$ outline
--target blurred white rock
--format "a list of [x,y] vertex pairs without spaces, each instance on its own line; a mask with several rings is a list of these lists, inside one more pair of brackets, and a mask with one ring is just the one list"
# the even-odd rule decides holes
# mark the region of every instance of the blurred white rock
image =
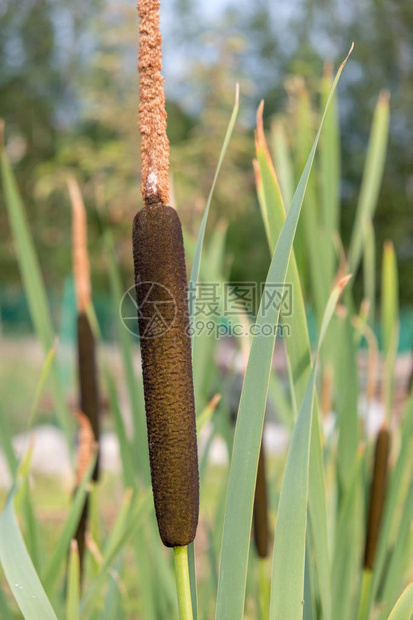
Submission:
[[264,427],[264,445],[267,453],[274,456],[283,455],[287,450],[290,440],[290,436],[286,428],[281,425],[274,422],[267,422]]
[[120,473],[121,469],[120,447],[118,439],[115,433],[111,432],[106,432],[101,435],[100,442],[100,463],[102,470],[115,474]]
[[[16,435],[13,439],[13,446],[18,458],[25,454],[31,444],[33,447],[31,462],[31,474],[59,478],[70,488],[73,484],[74,474],[65,437],[62,431],[51,425],[42,425],[35,428],[29,432]],[[121,464],[119,442],[114,432],[106,432],[101,435],[101,470],[118,475],[121,470]],[[6,458],[0,450],[0,487],[9,488],[12,481]]]
[[16,435],[13,439],[13,445],[16,452],[19,457],[26,453],[32,443],[33,449],[31,461],[31,473],[35,475],[55,476],[70,479],[73,475],[68,448],[63,432],[57,428],[51,425],[42,425],[35,428],[29,432]]
[[368,438],[374,440],[376,437],[385,419],[385,410],[383,405],[380,401],[374,400],[368,405],[364,397],[359,400],[359,416],[363,419],[365,426]]
[[[264,427],[264,443],[267,453],[276,456],[285,454],[289,443],[289,434],[283,426],[272,422],[267,422]],[[208,455],[208,459],[211,464],[218,465],[226,465],[229,461],[227,446],[224,440],[219,436],[215,436],[212,441]],[[198,442],[200,458],[204,453],[208,440],[212,431],[212,425],[209,421],[202,429],[199,435]]]

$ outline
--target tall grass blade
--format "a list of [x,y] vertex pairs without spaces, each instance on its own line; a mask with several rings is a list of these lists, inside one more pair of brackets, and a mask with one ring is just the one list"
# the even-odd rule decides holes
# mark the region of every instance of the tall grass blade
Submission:
[[121,411],[119,405],[119,400],[114,378],[106,362],[103,365],[103,369],[106,379],[109,401],[111,406],[111,410],[114,418],[114,423],[120,446],[120,456],[122,464],[122,468],[124,483],[126,488],[135,486],[135,479],[133,463],[131,451],[131,445],[127,437],[125,426]]
[[279,182],[284,203],[288,208],[292,201],[294,190],[294,172],[284,127],[282,120],[278,120],[272,125],[271,132],[271,140],[273,157],[278,174]]
[[141,528],[145,520],[147,520],[152,508],[152,495],[149,489],[145,491],[137,503],[131,489],[128,489],[125,493],[122,505],[111,532],[106,542],[103,552],[103,556],[99,571],[97,575],[84,594],[80,603],[80,610],[81,614],[86,614],[85,610],[94,602],[106,577],[111,564],[129,539],[134,537]]
[[388,617],[388,620],[410,620],[412,615],[413,605],[413,580],[409,582],[409,583],[397,601],[390,614]]
[[332,580],[334,608],[334,616],[343,620],[350,620],[356,615],[352,613],[352,603],[356,598],[360,584],[360,568],[362,561],[362,551],[361,536],[357,536],[357,531],[362,521],[362,512],[360,506],[360,478],[365,454],[360,450],[355,459],[337,521],[333,562]]
[[385,161],[389,127],[389,92],[383,92],[380,96],[375,109],[362,181],[362,183],[350,245],[349,258],[349,269],[354,275],[359,266],[363,248],[363,229],[372,218],[377,205],[382,179]]
[[[21,509],[25,520],[27,547],[34,566],[37,572],[41,574],[43,558],[39,524],[35,515],[32,502],[30,485],[28,480],[29,470],[29,460],[27,460],[27,455],[22,457],[19,462],[14,452],[11,438],[3,437],[3,442],[6,444],[10,469],[16,481],[18,474],[25,470],[25,474],[22,478],[18,497],[21,493],[21,502],[16,502],[16,506],[21,503]],[[49,352],[42,367],[40,377],[36,389],[27,425],[27,429],[31,428],[48,375],[54,356],[56,347],[54,346]],[[26,468],[25,459],[28,464]]]
[[[112,620],[115,618],[123,618],[124,616],[122,605],[122,600],[120,588],[117,577],[111,576],[106,595],[104,607],[102,614],[102,620]],[[115,575],[117,576],[121,574],[124,563],[123,553],[114,566]]]
[[[309,498],[310,510],[310,524],[313,535],[311,540],[314,547],[315,565],[317,570],[320,595],[325,618],[330,619],[332,613],[330,567],[327,533],[327,520],[323,456],[317,399],[315,397],[312,434],[311,434]],[[287,282],[291,283],[293,315],[285,319],[290,329],[290,334],[285,339],[291,392],[296,418],[297,404],[302,402],[311,371],[311,350],[302,287],[293,251],[287,274]],[[279,189],[275,173],[265,143],[260,115],[258,115],[257,157],[258,162],[255,168],[259,200],[264,221],[267,221],[267,234],[272,254],[285,218],[285,213],[279,194]],[[287,419],[286,426],[291,426]],[[271,229],[268,223],[271,219]]]
[[[229,123],[220,154],[212,186],[208,197],[201,224],[195,249],[189,284],[190,290],[195,290],[200,276],[201,255],[204,241],[206,227],[213,194],[221,167],[228,147],[238,114],[239,106],[239,85],[237,84],[236,89],[234,106]],[[195,620],[197,617],[197,607],[198,609],[195,569],[194,554],[194,542],[189,545],[188,553],[189,559],[189,575],[191,588],[193,615]],[[197,353],[196,338],[192,337],[192,356],[194,360]],[[192,314],[190,317],[190,325],[194,324]],[[197,390],[197,382],[194,381],[195,390]]]
[[96,454],[90,464],[83,479],[76,492],[74,499],[58,540],[56,547],[45,569],[43,581],[46,592],[51,593],[60,574],[60,570],[66,559],[70,547],[70,543],[73,538],[84,504],[89,483],[91,479],[96,461]]
[[293,433],[286,463],[278,509],[274,545],[270,614],[271,620],[282,618],[286,620],[298,620],[302,618],[307,520],[307,508],[309,477],[310,441],[317,361],[322,343],[340,294],[349,278],[344,278],[333,290],[328,302],[322,322],[318,346],[311,374]]
[[42,368],[41,375],[38,382],[35,395],[31,409],[28,422],[26,428],[31,429],[38,408],[41,396],[43,391],[55,356],[56,351],[57,341],[47,354],[46,359],[44,363]]
[[[323,213],[323,221],[326,234],[329,252],[335,252],[332,243],[334,234],[338,232],[340,223],[340,131],[338,113],[337,96],[335,96],[332,101],[326,116],[324,130],[321,135],[319,155],[321,175],[321,189]],[[325,70],[321,87],[321,98],[322,110],[325,107],[331,87],[333,77],[331,65],[328,65]],[[329,256],[329,263],[333,261],[333,257]]]
[[133,442],[137,468],[139,473],[146,485],[150,484],[149,456],[142,381],[137,382],[133,359],[133,347],[130,334],[121,320],[119,305],[123,294],[122,283],[116,258],[113,239],[109,230],[105,232],[105,246],[113,305],[113,309],[117,322],[121,353],[129,399],[132,411],[134,427]]
[[383,350],[385,366],[384,385],[384,395],[386,418],[389,424],[392,410],[392,401],[394,377],[394,370],[397,354],[399,334],[398,279],[397,263],[394,248],[392,242],[388,242],[384,244],[382,271],[382,295],[381,302]]
[[382,600],[386,602],[385,611],[380,617],[384,619],[391,608],[391,604],[401,591],[401,584],[403,584],[403,579],[407,562],[410,555],[409,542],[411,534],[411,527],[413,515],[413,479],[409,488],[407,497],[402,510],[402,514],[397,533],[397,537],[387,571],[382,596]]
[[222,164],[224,158],[228,147],[238,114],[239,106],[239,85],[237,84],[236,88],[235,101],[234,106],[220,154],[212,186],[207,201],[202,219],[197,241],[191,272],[190,283],[191,291],[195,286],[199,279],[201,256],[207,222],[213,194]]
[[19,528],[13,505],[15,486],[9,496],[0,519],[0,559],[7,581],[24,617],[33,620],[57,620],[57,617],[39,579],[29,555]]
[[[259,202],[263,220],[266,225],[267,236],[271,255],[273,254],[283,226],[285,221],[285,209],[276,175],[266,147],[262,126],[262,106],[259,107],[257,118],[257,161],[256,178]],[[296,358],[300,356],[300,364],[302,364],[302,351],[298,351],[300,344],[305,339],[302,334],[307,333],[307,328],[304,302],[294,251],[293,249],[288,268],[286,281],[291,284],[292,303],[293,313],[288,318],[288,323],[292,336],[286,339],[288,357],[290,385],[293,402],[294,418],[298,409],[295,396],[297,391],[303,395],[305,391],[308,378],[303,371],[302,367],[296,370],[295,363]],[[296,334],[301,334],[301,339],[295,338]],[[301,329],[305,324],[305,333]],[[311,366],[311,358],[309,353],[309,363]],[[309,350],[309,342],[305,351]]]
[[80,574],[80,569],[79,554],[76,540],[72,540],[70,550],[68,576],[68,581],[66,605],[66,620],[77,620],[79,616],[78,617],[79,598],[80,594],[79,590]]
[[339,432],[338,441],[338,455],[337,464],[339,483],[343,490],[347,487],[353,471],[359,439],[358,412],[359,379],[356,366],[354,362],[357,356],[357,348],[354,336],[354,329],[348,312],[346,316],[335,319],[334,332],[336,345],[335,358],[336,394],[336,408]]
[[5,411],[0,410],[0,440],[7,462],[8,467],[11,474],[14,477],[16,473],[18,465],[18,461],[14,449],[12,441],[12,434],[10,429]]
[[[239,619],[243,617],[253,501],[258,459],[275,337],[264,337],[261,330],[263,324],[277,325],[281,309],[273,307],[265,314],[261,303],[256,322],[259,334],[253,338],[241,396],[235,433],[227,495],[221,556],[216,614],[218,620]],[[284,284],[298,220],[321,129],[322,122],[299,183],[277,244],[267,277],[267,282]],[[333,93],[345,63],[344,61],[338,72],[332,88]]]
[[[54,338],[51,318],[47,301],[45,289],[37,257],[21,199],[10,164],[8,160],[4,146],[0,145],[1,168],[5,201],[8,212],[11,227],[16,246],[19,265],[28,301],[31,316],[35,330],[46,354],[52,349]],[[72,424],[69,412],[67,408],[61,383],[59,379],[56,363],[54,362],[51,368],[51,374],[52,386],[59,420],[66,435],[69,445],[72,445]]]
[[[302,218],[300,223],[304,241],[303,245],[306,250],[306,259],[308,263],[312,295],[311,300],[314,305],[317,321],[320,326],[335,272],[335,265],[331,262],[334,260],[333,239],[327,236],[327,231],[323,225],[319,207],[320,201],[318,195],[318,188],[316,184],[316,176],[310,175],[304,203]],[[299,94],[297,127],[298,159],[301,170],[313,141],[312,114],[308,92],[305,88],[301,88]],[[323,244],[318,240],[323,239]]]
[[376,281],[376,255],[375,236],[373,224],[371,220],[366,220],[364,234],[364,240],[363,244],[364,248],[363,261],[364,296],[369,304],[368,318],[371,324],[374,322],[375,316]]
[[[102,365],[108,392],[108,397],[113,415],[116,432],[120,445],[120,454],[121,458],[123,475],[126,488],[134,486],[135,482],[135,475],[134,465],[131,452],[132,448],[127,436],[124,420],[119,405],[119,401],[115,381],[106,359],[104,359]],[[96,341],[102,345],[102,337],[96,315],[92,304],[88,309],[87,313]],[[144,432],[146,439],[146,427],[141,431]],[[146,441],[146,454],[148,455]],[[147,463],[144,467],[148,467]]]

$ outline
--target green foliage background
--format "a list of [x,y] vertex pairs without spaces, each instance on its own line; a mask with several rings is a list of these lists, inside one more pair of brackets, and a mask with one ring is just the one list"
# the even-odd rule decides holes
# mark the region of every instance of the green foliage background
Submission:
[[[409,304],[413,296],[411,271],[413,226],[411,217],[413,156],[410,146],[413,140],[409,113],[413,100],[413,6],[406,0],[394,4],[373,0],[343,3],[312,0],[291,3],[288,10],[263,0],[250,6],[239,3],[221,3],[205,17],[203,4],[190,0],[164,0],[161,14],[171,150],[171,167],[175,199],[188,232],[195,232],[214,173],[215,158],[230,110],[235,82],[241,82],[242,111],[216,196],[217,207],[209,225],[212,229],[220,218],[231,222],[227,235],[228,267],[232,280],[263,280],[270,260],[262,224],[255,215],[258,209],[251,163],[255,109],[261,98],[265,99],[264,114],[268,125],[276,115],[286,115],[289,129],[294,101],[288,87],[292,76],[301,75],[315,105],[318,99],[323,62],[343,56],[353,39],[356,45],[352,63],[340,86],[340,114],[342,134],[342,230],[344,242],[348,242],[355,211],[371,116],[378,92],[385,87],[391,91],[390,142],[376,220],[377,248],[388,238],[395,244],[400,270],[401,304]],[[141,203],[139,193],[139,144],[137,126],[137,17],[134,2],[107,3],[97,0],[85,4],[77,0],[22,0],[18,11],[11,0],[4,1],[0,15],[0,117],[5,118],[8,149],[29,215],[30,224],[49,290],[60,296],[62,280],[70,273],[70,216],[65,180],[67,171],[74,171],[84,191],[88,208],[95,293],[108,291],[106,267],[101,258],[100,232],[108,223],[116,228],[120,264],[126,278],[131,281],[130,222]],[[0,209],[0,284],[5,300],[19,289],[19,277],[4,208]],[[380,249],[375,260],[381,265]]]

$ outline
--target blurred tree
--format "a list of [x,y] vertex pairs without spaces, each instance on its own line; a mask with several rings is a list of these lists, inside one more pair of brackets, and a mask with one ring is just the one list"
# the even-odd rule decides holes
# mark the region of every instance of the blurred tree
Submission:
[[[55,157],[40,166],[36,188],[37,197],[51,209],[65,190],[65,177],[69,171],[76,174],[81,184],[87,204],[98,213],[99,225],[89,217],[91,247],[97,249],[91,261],[96,285],[104,286],[106,268],[99,255],[98,240],[102,227],[111,226],[118,241],[118,254],[120,265],[130,278],[132,266],[130,242],[130,227],[133,216],[141,204],[139,192],[139,136],[137,124],[137,108],[138,78],[136,70],[136,30],[130,27],[131,20],[136,20],[136,12],[128,5],[107,5],[95,23],[93,34],[96,47],[81,75],[82,114],[74,129],[61,136]],[[173,194],[184,225],[191,234],[197,235],[200,220],[213,180],[221,148],[234,102],[236,80],[243,75],[235,70],[244,45],[240,36],[224,37],[220,31],[216,36],[210,34],[207,43],[215,48],[216,58],[213,63],[204,64],[196,60],[188,61],[186,69],[191,75],[190,88],[198,100],[197,111],[185,109],[175,99],[167,98],[168,134],[171,144],[171,175]],[[233,220],[246,209],[254,218],[258,217],[251,161],[253,154],[252,130],[241,121],[234,132],[229,155],[224,162],[215,197],[209,225],[213,227],[220,218]],[[69,239],[63,245],[70,259]],[[245,222],[245,234],[249,234],[250,228]],[[248,83],[244,79],[243,86],[248,91]],[[243,258],[248,259],[248,251]]]
[[[413,100],[413,6],[410,0],[388,3],[383,0],[351,0],[344,4],[336,0],[292,0],[288,5],[261,0],[253,4],[231,2],[209,5],[189,0],[163,0],[161,13],[171,149],[171,170],[177,202],[187,228],[194,233],[211,184],[233,101],[235,82],[241,82],[241,113],[219,182],[211,215],[211,227],[221,216],[233,222],[227,238],[231,255],[237,257],[233,272],[239,280],[243,272],[242,263],[255,273],[264,273],[268,258],[263,235],[251,229],[251,220],[258,217],[251,165],[256,106],[264,97],[266,118],[287,108],[288,97],[284,84],[288,75],[302,75],[313,92],[325,60],[341,61],[354,39],[356,47],[339,87],[343,154],[342,219],[344,238],[348,239],[359,189],[373,107],[381,88],[391,89],[392,120],[388,159],[376,222],[379,248],[386,237],[393,239],[398,253],[402,294],[406,300],[413,297],[413,283],[409,275],[413,253],[411,208],[413,189],[413,128],[409,121]],[[96,207],[103,226],[113,224],[121,244],[119,259],[126,269],[130,268],[129,225],[139,203],[139,140],[137,128],[136,9],[130,3],[100,4],[101,0],[85,3],[78,0],[22,0],[17,11],[12,0],[3,0],[0,11],[0,113],[6,120],[6,136],[43,264],[48,264],[48,282],[56,286],[70,269],[69,239],[66,233],[71,219],[63,179],[68,170],[77,173],[89,207]],[[16,273],[3,209],[0,220],[3,239],[1,281],[15,281]],[[98,253],[99,226],[90,216],[92,248]],[[94,276],[103,286],[104,266],[96,255]],[[34,210],[33,186],[38,199]]]
[[[5,136],[9,155],[15,166],[19,187],[28,211],[33,233],[41,256],[45,258],[51,247],[58,250],[63,235],[59,210],[55,209],[53,218],[39,203],[34,209],[33,188],[39,163],[53,159],[56,153],[60,132],[72,125],[80,103],[76,91],[76,68],[82,65],[90,43],[84,36],[101,0],[93,0],[85,4],[79,0],[23,0],[17,5],[11,0],[2,0],[0,11],[0,116],[5,122]],[[13,254],[4,208],[0,210],[0,232],[1,238],[0,260],[3,267],[0,272],[0,282],[15,282],[18,269]]]

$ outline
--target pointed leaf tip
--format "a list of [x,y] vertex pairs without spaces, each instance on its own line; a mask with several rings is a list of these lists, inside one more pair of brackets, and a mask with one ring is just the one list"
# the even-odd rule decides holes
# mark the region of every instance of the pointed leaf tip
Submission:
[[342,291],[352,277],[352,274],[347,274],[347,275],[341,278],[338,283],[338,286],[340,289]]
[[343,69],[349,58],[354,48],[354,42],[352,42],[350,49],[346,57],[342,63],[340,67],[340,71]]
[[76,539],[72,539],[71,542],[70,546],[71,548],[71,552],[74,553],[78,554],[78,545]]
[[256,118],[257,124],[256,137],[257,147],[261,147],[266,148],[266,144],[264,131],[263,124],[263,118],[264,100],[261,101],[258,107],[257,112]]
[[383,105],[387,105],[389,102],[391,95],[390,91],[386,89],[385,89],[381,91],[379,97],[379,104]]
[[240,91],[240,86],[238,82],[236,83],[235,94],[235,104],[238,108],[239,105]]

